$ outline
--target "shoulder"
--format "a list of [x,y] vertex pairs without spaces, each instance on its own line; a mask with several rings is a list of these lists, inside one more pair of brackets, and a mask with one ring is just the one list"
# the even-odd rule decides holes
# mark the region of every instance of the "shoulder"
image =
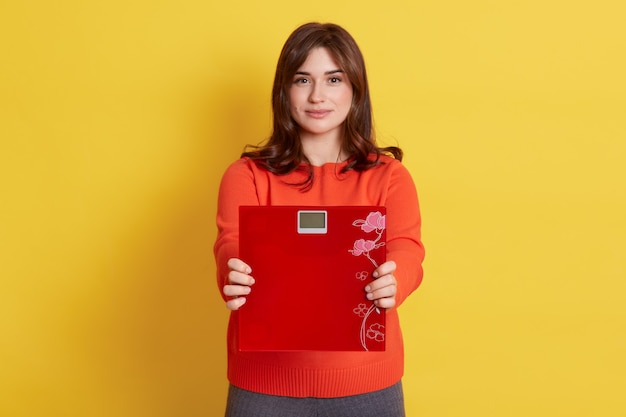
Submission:
[[402,165],[401,161],[400,161],[396,159],[391,156],[385,154],[381,154],[379,157],[379,162],[380,162],[385,165],[396,166],[400,166]]
[[387,175],[393,175],[391,176],[399,175],[404,176],[410,174],[406,168],[402,163],[402,162],[388,155],[383,154],[378,157],[378,165],[376,165],[374,170]]
[[248,157],[242,157],[230,163],[226,170],[226,173],[230,172],[234,172],[250,170],[252,164],[253,165],[254,165]]
[[218,203],[225,207],[236,207],[240,205],[254,205],[258,204],[258,196],[259,187],[263,188],[263,181],[259,181],[258,170],[254,162],[245,157],[232,162],[226,169],[221,179],[218,196]]
[[232,186],[236,184],[253,180],[255,176],[254,169],[258,170],[255,165],[249,158],[243,157],[234,161],[229,165],[228,165],[223,174],[221,181],[222,186]]
[[378,177],[380,181],[384,182],[388,190],[395,190],[403,192],[415,189],[415,184],[412,175],[405,165],[400,161],[388,155],[381,155],[379,159],[380,164],[370,171],[377,171],[378,173],[373,175]]
[[241,157],[230,164],[226,169],[224,173],[224,178],[235,177],[247,176],[248,177],[255,176],[256,172],[263,169],[259,167],[250,158],[246,157]]

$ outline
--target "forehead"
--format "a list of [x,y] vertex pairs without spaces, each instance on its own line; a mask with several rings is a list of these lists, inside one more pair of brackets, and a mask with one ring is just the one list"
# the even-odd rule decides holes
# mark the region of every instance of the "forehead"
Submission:
[[331,70],[342,69],[335,58],[327,48],[323,47],[316,47],[309,52],[306,59],[298,69],[298,71],[310,72],[311,73],[318,71],[325,72]]

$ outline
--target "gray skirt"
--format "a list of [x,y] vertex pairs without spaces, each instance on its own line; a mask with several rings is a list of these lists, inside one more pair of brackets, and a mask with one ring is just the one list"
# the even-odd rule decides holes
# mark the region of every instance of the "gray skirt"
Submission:
[[230,385],[225,416],[230,417],[377,417],[405,417],[403,392],[401,382],[382,390],[369,393],[345,397],[329,398],[302,398],[275,396],[252,392]]

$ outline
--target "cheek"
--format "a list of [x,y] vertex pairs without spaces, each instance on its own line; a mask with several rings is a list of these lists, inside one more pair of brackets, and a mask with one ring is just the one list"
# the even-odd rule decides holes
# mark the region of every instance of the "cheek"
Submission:
[[286,101],[287,107],[291,112],[294,107],[295,102],[296,104],[296,96],[294,93],[293,89],[288,89],[286,92]]
[[351,107],[353,100],[353,92],[351,88],[345,90],[343,96],[343,102],[345,106]]
[[303,100],[306,100],[306,97],[301,90],[293,88],[291,89],[290,89],[288,93],[289,105],[290,108],[295,108],[299,107]]
[[347,112],[349,112],[353,105],[353,96],[351,91],[345,95],[343,104]]
[[289,94],[286,108],[292,117],[295,117],[298,108],[297,101],[296,97],[292,94]]
[[290,100],[288,104],[288,108],[287,108],[292,117],[297,117],[299,107],[296,101],[294,100]]

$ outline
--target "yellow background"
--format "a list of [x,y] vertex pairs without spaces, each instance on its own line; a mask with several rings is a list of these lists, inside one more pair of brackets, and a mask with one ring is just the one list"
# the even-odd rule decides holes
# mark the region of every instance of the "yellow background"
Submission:
[[626,124],[626,41],[623,1],[510,0],[320,1],[303,3],[273,0],[1,1],[0,12],[0,416],[220,416],[225,404],[225,329],[227,314],[216,289],[212,254],[216,192],[221,173],[246,145],[266,138],[270,127],[270,90],[275,63],[284,40],[296,26],[309,20],[334,21],[346,27],[360,43],[368,64],[378,136],[382,144],[400,144],[421,196],[427,252],[425,283],[401,309],[407,346],[405,389],[408,416],[592,416],[626,416]]

